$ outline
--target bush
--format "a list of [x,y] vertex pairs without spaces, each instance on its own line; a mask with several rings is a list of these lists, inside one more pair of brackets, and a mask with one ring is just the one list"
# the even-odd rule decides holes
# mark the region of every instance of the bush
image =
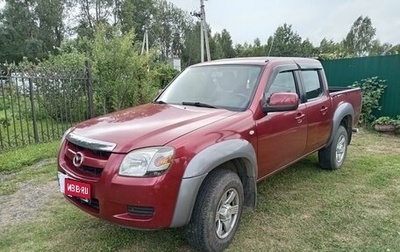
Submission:
[[105,27],[100,26],[96,31],[92,54],[93,60],[93,69],[95,96],[97,112],[107,113],[148,102],[152,99],[157,92],[157,88],[154,84],[156,80],[152,77],[156,75],[148,68],[153,55],[140,55],[139,47],[133,43],[134,39],[134,33],[130,32],[121,36],[116,30],[107,31]]
[[388,116],[382,116],[384,117],[380,117],[373,122],[372,125],[397,125],[397,120],[392,118]]
[[381,108],[380,104],[380,100],[385,91],[386,85],[382,84],[387,80],[381,80],[376,77],[371,77],[373,78],[364,79],[359,82],[354,82],[353,87],[360,87],[362,92],[362,108],[359,122],[365,126],[373,122],[376,117],[372,114],[376,110],[380,110]]
[[164,64],[159,64],[155,66],[155,74],[156,74],[155,78],[157,79],[158,83],[157,87],[160,89],[162,89],[166,87],[179,73],[178,69],[177,71],[171,64],[162,63]]

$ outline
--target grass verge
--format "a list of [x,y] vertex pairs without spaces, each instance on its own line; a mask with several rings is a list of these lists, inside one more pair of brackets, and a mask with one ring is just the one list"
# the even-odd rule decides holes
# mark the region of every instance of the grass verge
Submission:
[[[400,246],[400,199],[398,195],[400,188],[400,137],[381,135],[362,131],[355,135],[344,166],[341,170],[330,172],[318,168],[316,155],[312,155],[278,174],[266,179],[258,185],[258,205],[256,211],[245,213],[235,240],[226,251],[397,251]],[[0,247],[5,251],[191,251],[185,241],[183,229],[168,230],[148,232],[125,229],[92,217],[67,203],[57,191],[57,183],[54,178],[56,168],[54,163],[40,172],[27,176],[32,181],[48,180],[53,182],[47,203],[39,206],[37,217],[24,223],[6,226],[0,235]],[[29,168],[21,168],[22,173]]]
[[55,158],[59,149],[60,144],[58,140],[54,142],[44,143],[39,144],[31,145],[14,150],[7,151],[0,154],[0,172],[4,173],[5,171],[10,173],[20,171],[23,167],[31,165],[41,160],[54,157]]

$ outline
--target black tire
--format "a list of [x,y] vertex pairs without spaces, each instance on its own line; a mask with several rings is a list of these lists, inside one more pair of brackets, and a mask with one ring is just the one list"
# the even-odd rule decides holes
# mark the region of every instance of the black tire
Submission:
[[208,175],[200,188],[192,214],[191,219],[187,227],[187,235],[188,243],[195,248],[201,251],[221,251],[228,247],[232,241],[238,228],[243,208],[243,203],[244,197],[243,190],[243,186],[240,179],[237,174],[229,170],[221,169],[217,169]]
[[318,151],[318,157],[320,166],[324,169],[331,170],[335,170],[341,168],[343,164],[347,154],[348,138],[348,134],[345,128],[340,125],[335,134],[333,140],[330,145]]

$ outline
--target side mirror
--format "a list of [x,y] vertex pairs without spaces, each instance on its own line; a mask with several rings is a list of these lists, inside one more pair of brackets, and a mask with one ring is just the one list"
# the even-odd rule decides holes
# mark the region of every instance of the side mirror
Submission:
[[266,102],[263,103],[262,109],[264,113],[273,112],[288,111],[292,111],[297,109],[299,104],[299,98],[297,94],[296,93],[292,93],[278,92],[279,93],[274,93],[268,98]]

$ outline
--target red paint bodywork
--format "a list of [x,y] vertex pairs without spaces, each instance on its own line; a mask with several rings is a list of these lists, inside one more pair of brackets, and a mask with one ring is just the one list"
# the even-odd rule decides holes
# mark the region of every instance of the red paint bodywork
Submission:
[[[289,58],[268,60],[247,59],[214,62],[205,64],[255,64],[264,66],[255,94],[247,110],[243,112],[178,105],[160,104],[148,104],[128,109],[82,122],[72,129],[77,135],[118,144],[111,154],[103,156],[83,149],[85,157],[84,165],[101,169],[101,176],[92,176],[76,169],[71,162],[73,155],[67,150],[80,151],[66,140],[62,144],[59,156],[59,171],[74,179],[91,185],[92,198],[98,199],[99,209],[73,198],[65,197],[71,202],[83,210],[93,215],[113,222],[123,226],[142,229],[158,229],[170,226],[183,174],[187,165],[196,154],[210,145],[229,139],[245,139],[252,145],[257,155],[258,175],[259,180],[278,171],[326,145],[331,133],[333,113],[339,104],[346,102],[353,104],[355,115],[353,124],[357,123],[361,107],[361,95],[359,89],[348,90],[330,94],[325,82],[326,91],[321,99],[305,104],[299,104],[298,110],[265,114],[262,110],[263,92],[274,69],[278,66],[294,62]],[[123,177],[118,175],[118,168],[126,154],[132,150],[146,147],[170,145],[176,150],[174,163],[168,171],[157,177]],[[127,206],[151,207],[154,211],[151,216],[136,216],[127,213]]]

